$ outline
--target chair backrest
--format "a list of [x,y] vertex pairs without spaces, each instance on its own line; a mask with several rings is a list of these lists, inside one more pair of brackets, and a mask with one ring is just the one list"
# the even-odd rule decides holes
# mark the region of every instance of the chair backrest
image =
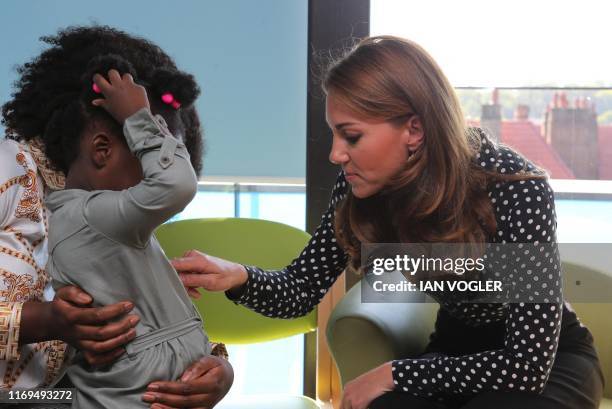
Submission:
[[612,301],[612,269],[607,271],[588,267],[581,263],[563,261],[564,289],[565,298],[569,300],[579,319],[593,334],[594,342],[601,364],[603,374],[606,381],[604,395],[608,399],[612,398]]
[[[155,233],[168,258],[179,257],[189,250],[195,249],[208,254],[243,264],[256,266],[266,269],[279,269],[289,264],[304,248],[310,237],[306,232],[284,224],[256,219],[226,218],[185,220],[161,225]],[[316,310],[304,317],[289,320],[268,318],[238,305],[227,299],[224,293],[214,293],[202,291],[203,295],[199,300],[193,300],[204,320],[204,326],[211,341],[232,344],[242,344],[267,341],[286,337],[315,330],[317,326]]]

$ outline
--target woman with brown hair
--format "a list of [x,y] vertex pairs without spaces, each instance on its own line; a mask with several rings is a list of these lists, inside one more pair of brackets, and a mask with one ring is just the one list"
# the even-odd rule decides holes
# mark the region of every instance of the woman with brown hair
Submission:
[[486,268],[518,290],[497,302],[474,303],[448,292],[430,292],[440,305],[434,333],[424,355],[390,361],[346,384],[341,407],[345,409],[382,408],[549,408],[597,408],[602,392],[602,376],[590,333],[560,296],[561,270],[555,235],[556,223],[553,194],[545,174],[513,150],[496,144],[482,130],[467,128],[454,90],[433,59],[422,48],[408,40],[385,36],[365,39],[328,71],[323,84],[326,94],[327,120],[334,137],[329,159],[342,167],[329,207],[306,249],[287,267],[279,271],[264,271],[256,267],[243,266],[193,251],[173,262],[186,286],[226,292],[232,300],[270,317],[291,318],[309,313],[348,265],[360,268],[362,245],[374,243],[479,243],[493,249]]

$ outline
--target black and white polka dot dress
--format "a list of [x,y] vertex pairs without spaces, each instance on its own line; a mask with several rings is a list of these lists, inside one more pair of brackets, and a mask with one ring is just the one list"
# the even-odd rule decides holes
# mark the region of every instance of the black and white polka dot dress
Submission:
[[[544,302],[461,303],[454,300],[448,301],[438,294],[431,294],[441,305],[426,356],[393,361],[392,367],[395,390],[426,398],[468,397],[486,391],[521,391],[539,393],[544,389],[558,349],[583,351],[594,356],[591,337],[587,329],[581,325],[567,303],[552,296]],[[348,185],[341,173],[334,187],[330,206],[306,248],[289,266],[279,271],[264,271],[255,267],[247,267],[249,277],[243,293],[235,301],[266,316],[284,318],[302,316],[313,309],[345,268],[348,258],[335,240],[333,222],[335,206],[345,197]],[[509,260],[505,272],[512,279],[543,297],[550,289],[545,286],[560,286],[561,270],[555,242],[556,219],[553,193],[546,180],[522,180],[495,184],[488,192],[496,215],[497,231],[491,242],[503,244],[512,243],[548,244],[553,252],[531,257],[521,254],[514,260]],[[515,173],[524,168],[533,169],[520,155],[508,148],[495,145],[480,130],[481,134],[481,149],[475,159],[483,168],[507,174]],[[544,275],[548,280],[538,281]]]

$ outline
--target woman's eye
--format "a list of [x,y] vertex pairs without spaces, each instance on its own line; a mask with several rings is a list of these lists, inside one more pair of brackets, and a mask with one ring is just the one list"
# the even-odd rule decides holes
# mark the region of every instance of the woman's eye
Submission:
[[348,143],[352,145],[356,144],[361,137],[361,135],[359,134],[357,135],[345,135],[345,139]]

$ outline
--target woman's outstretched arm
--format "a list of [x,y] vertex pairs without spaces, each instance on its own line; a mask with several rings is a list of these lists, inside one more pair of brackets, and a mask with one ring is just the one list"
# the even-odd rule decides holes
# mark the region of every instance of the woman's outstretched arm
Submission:
[[[202,287],[211,291],[226,291],[227,296],[234,301],[266,316],[282,318],[293,318],[305,315],[315,307],[345,268],[347,261],[347,256],[336,241],[334,227],[334,215],[336,206],[346,193],[347,184],[342,173],[334,186],[329,208],[323,216],[320,224],[304,250],[287,266],[280,270],[264,270],[255,266],[244,266],[194,251],[187,252],[184,257],[173,260],[172,263],[179,273],[186,287],[193,288]],[[269,246],[275,246],[272,241]],[[190,294],[195,295],[193,289]]]

